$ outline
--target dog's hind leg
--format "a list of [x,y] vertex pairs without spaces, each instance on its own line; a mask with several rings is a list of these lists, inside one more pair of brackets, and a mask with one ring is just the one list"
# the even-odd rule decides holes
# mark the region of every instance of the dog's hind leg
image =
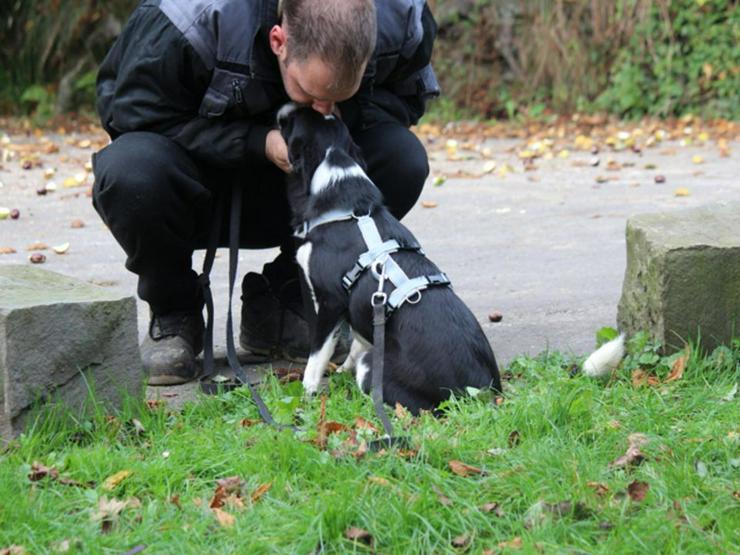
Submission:
[[369,347],[363,342],[357,339],[357,337],[353,337],[348,356],[342,365],[337,369],[337,373],[348,372],[353,372],[356,368],[357,362],[362,354],[367,351]]
[[306,392],[310,394],[316,393],[321,379],[334,353],[338,339],[338,333],[341,322],[339,312],[326,309],[322,307],[316,316],[315,324],[311,330],[311,352],[304,372],[303,385]]

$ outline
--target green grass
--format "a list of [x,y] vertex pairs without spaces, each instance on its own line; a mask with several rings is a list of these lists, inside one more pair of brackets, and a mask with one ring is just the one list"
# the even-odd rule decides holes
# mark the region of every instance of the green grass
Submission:
[[[145,553],[254,553],[371,552],[370,547],[344,538],[344,531],[353,525],[371,533],[378,553],[479,553],[520,536],[521,553],[738,553],[740,543],[740,393],[732,394],[740,376],[740,340],[730,348],[721,348],[710,355],[692,355],[682,379],[659,386],[634,388],[629,377],[637,357],[628,358],[618,377],[607,384],[567,375],[572,360],[558,354],[516,359],[509,367],[505,402],[496,408],[481,398],[449,402],[445,417],[395,418],[394,425],[411,436],[416,455],[367,453],[363,458],[333,456],[347,435],[330,435],[327,451],[314,445],[320,400],[303,401],[299,383],[282,386],[273,379],[262,387],[266,401],[284,419],[299,415],[304,433],[277,432],[263,425],[241,427],[240,420],[258,417],[244,390],[204,399],[176,413],[133,403],[114,419],[99,413],[77,423],[48,414],[0,455],[0,548],[19,544],[32,553],[48,553],[65,538],[78,553],[122,553],[138,545],[147,545]],[[325,418],[351,425],[357,415],[375,421],[369,399],[357,393],[351,377],[332,375]],[[219,478],[237,475],[245,481],[245,509],[223,508],[237,518],[233,527],[221,527],[208,506]],[[101,497],[137,498],[142,506],[125,509],[106,535],[92,518]],[[644,463],[627,469],[610,469],[610,463],[625,453],[630,433],[645,433]],[[27,476],[34,460],[59,470],[61,476],[98,485],[74,488],[48,478],[32,483]],[[483,469],[486,475],[462,477],[451,472],[448,461],[459,460]],[[650,484],[644,501],[632,501],[625,491],[634,480]],[[133,473],[111,491],[103,491],[104,479],[123,469]],[[539,501],[550,503],[571,502],[572,510],[535,512]],[[252,506],[248,495],[265,482],[273,487]],[[452,539],[466,533],[470,539],[467,548],[453,548]],[[481,505],[498,502],[500,513],[480,511]],[[659,375],[676,356],[653,365]],[[590,482],[602,483],[609,490],[600,496]],[[130,422],[138,418],[145,431],[140,434]],[[512,431],[518,431],[520,442],[509,441]],[[170,500],[179,495],[179,507]]]

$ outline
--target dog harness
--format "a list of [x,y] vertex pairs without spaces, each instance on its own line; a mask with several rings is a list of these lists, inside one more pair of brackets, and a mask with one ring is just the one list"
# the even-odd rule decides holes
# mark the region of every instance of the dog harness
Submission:
[[[310,231],[323,224],[354,219],[357,223],[367,250],[361,254],[352,269],[343,276],[342,283],[346,291],[350,292],[355,284],[367,269],[371,268],[373,277],[379,282],[379,290],[375,293],[384,295],[385,317],[389,318],[393,312],[406,302],[417,304],[421,297],[421,291],[432,286],[448,286],[452,284],[446,274],[441,273],[410,278],[390,255],[401,250],[418,252],[424,254],[419,244],[415,242],[406,243],[393,239],[383,241],[373,218],[369,215],[357,216],[354,212],[345,210],[333,210],[304,223],[295,236],[305,238]],[[385,280],[390,281],[395,289],[387,295],[384,290]],[[378,299],[384,298],[378,295]]]

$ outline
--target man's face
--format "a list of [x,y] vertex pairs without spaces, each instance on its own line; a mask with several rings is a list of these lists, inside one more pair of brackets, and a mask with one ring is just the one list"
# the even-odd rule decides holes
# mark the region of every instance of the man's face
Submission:
[[336,103],[347,99],[354,95],[359,87],[359,83],[350,90],[341,91],[333,87],[335,80],[333,68],[318,57],[312,57],[303,61],[288,61],[286,27],[274,26],[270,33],[270,43],[273,51],[277,57],[285,90],[291,100],[299,104],[308,106],[325,115],[332,113]]

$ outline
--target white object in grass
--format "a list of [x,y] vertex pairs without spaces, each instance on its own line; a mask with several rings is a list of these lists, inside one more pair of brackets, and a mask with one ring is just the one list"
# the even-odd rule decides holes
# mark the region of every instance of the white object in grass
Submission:
[[587,358],[583,365],[583,370],[584,374],[590,377],[599,378],[607,376],[617,368],[625,354],[624,343],[624,334],[621,335],[615,339],[604,344]]

